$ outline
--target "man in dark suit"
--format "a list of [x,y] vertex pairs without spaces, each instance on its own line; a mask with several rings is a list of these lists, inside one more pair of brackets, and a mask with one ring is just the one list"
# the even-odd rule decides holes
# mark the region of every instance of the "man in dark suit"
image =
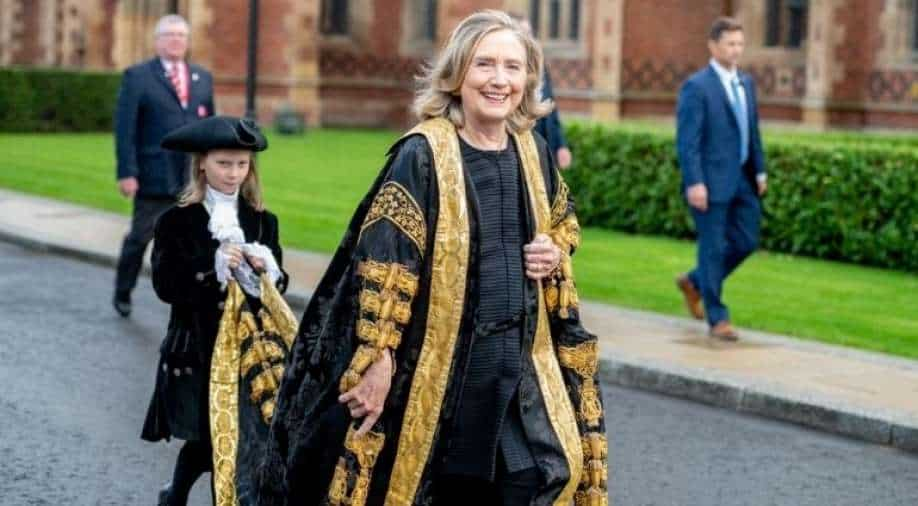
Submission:
[[681,88],[677,110],[677,148],[685,195],[695,222],[698,239],[697,268],[677,278],[677,283],[693,316],[699,319],[707,316],[711,337],[733,341],[739,337],[731,323],[727,308],[721,300],[722,286],[726,277],[755,250],[758,242],[761,214],[760,198],[766,191],[765,162],[760,135],[755,87],[751,77],[736,70],[744,48],[743,26],[731,18],[719,18],[714,22],[710,31],[708,44],[712,57],[708,66],[688,78]]
[[160,146],[163,137],[169,132],[188,123],[214,114],[212,75],[203,68],[185,62],[189,41],[189,25],[181,16],[167,15],[159,20],[155,29],[156,58],[125,69],[118,97],[115,118],[115,132],[118,186],[123,195],[134,200],[131,228],[124,240],[118,264],[113,301],[114,308],[124,318],[131,313],[131,293],[136,283],[146,247],[151,240],[155,220],[173,204],[186,183],[189,162],[186,154],[163,150]]

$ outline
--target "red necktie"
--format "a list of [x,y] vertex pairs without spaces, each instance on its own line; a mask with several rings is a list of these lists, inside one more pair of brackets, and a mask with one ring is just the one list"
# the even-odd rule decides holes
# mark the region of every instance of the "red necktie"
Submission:
[[180,62],[176,62],[171,65],[171,70],[169,74],[170,79],[176,91],[181,104],[183,108],[186,108],[188,104],[188,98],[187,81],[184,64]]

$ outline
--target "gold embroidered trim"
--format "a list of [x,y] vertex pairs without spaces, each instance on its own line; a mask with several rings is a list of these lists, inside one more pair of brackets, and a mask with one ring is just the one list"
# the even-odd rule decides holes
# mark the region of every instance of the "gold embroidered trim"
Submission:
[[573,347],[563,346],[558,347],[558,356],[562,366],[575,372],[583,380],[580,389],[580,416],[590,428],[598,428],[602,413],[602,407],[599,397],[599,393],[594,380],[595,375],[598,369],[598,354],[596,341],[588,341]]
[[369,289],[365,289],[360,292],[359,301],[361,310],[372,314],[381,319],[392,319],[403,326],[410,322],[411,309],[410,303],[404,301],[398,300],[396,294],[390,290],[386,290],[379,292]]
[[406,265],[395,263],[384,263],[371,260],[365,260],[358,265],[357,272],[360,276],[379,285],[385,290],[391,290],[396,287],[400,292],[409,297],[413,297],[418,289],[419,279],[417,275],[411,273]]
[[571,316],[570,309],[576,309],[579,305],[579,296],[575,285],[571,258],[562,248],[561,257],[561,261],[556,272],[549,280],[544,292],[547,310],[551,313],[557,313],[562,319],[566,319]]
[[[538,317],[532,352],[532,356],[542,395],[551,425],[560,442],[566,458],[570,475],[569,480],[553,503],[557,506],[569,506],[574,497],[583,469],[583,449],[573,408],[566,388],[552,341],[546,307],[544,290],[539,290]],[[513,134],[518,145],[537,233],[548,233],[551,222],[551,216],[547,193],[536,146],[531,131],[527,131],[521,134]]]
[[467,197],[457,134],[454,126],[447,119],[439,118],[423,122],[406,135],[423,134],[432,150],[437,181],[439,210],[431,259],[430,300],[424,339],[412,381],[385,503],[388,506],[409,506],[413,504],[419,483],[430,456],[434,435],[437,429],[464,307],[464,299],[467,279],[470,245]]
[[588,433],[583,437],[582,442],[584,457],[584,464],[586,471],[583,476],[580,489],[575,496],[575,506],[608,506],[607,482],[608,476],[608,445],[606,436],[600,433]]
[[213,447],[213,458],[215,502],[216,506],[236,506],[235,476],[236,470],[236,458],[239,427],[238,421],[240,344],[237,340],[240,333],[249,333],[245,322],[235,318],[245,298],[236,281],[230,281],[223,315],[222,315],[212,357],[209,391],[209,415],[210,429]]
[[389,320],[378,320],[375,322],[363,319],[358,322],[357,331],[357,335],[359,338],[377,349],[388,348],[394,349],[398,347],[401,337],[401,331],[397,329],[394,322]]
[[343,393],[348,391],[355,387],[359,382],[363,373],[378,359],[381,349],[364,344],[360,344],[357,348],[349,366],[343,375],[339,383],[339,391]]
[[282,365],[276,365],[265,370],[258,374],[251,382],[250,387],[251,389],[250,398],[253,403],[256,403],[266,395],[272,398],[278,387],[283,374],[284,369]]
[[275,401],[273,397],[265,401],[261,406],[261,412],[262,418],[266,423],[270,425],[270,422],[273,417],[274,412],[275,408]]
[[558,225],[565,216],[568,210],[569,204],[569,188],[559,173],[556,173],[559,181],[559,187],[551,208],[551,227],[554,228]]
[[243,354],[241,362],[240,371],[241,375],[246,376],[251,369],[257,365],[262,365],[263,369],[271,368],[271,363],[284,360],[285,352],[278,343],[269,340],[263,339],[254,342],[250,348]]
[[279,292],[277,288],[266,274],[261,275],[261,300],[263,308],[259,313],[262,323],[263,329],[267,332],[275,331],[283,340],[288,350],[291,349],[296,336],[299,324],[297,319]]
[[[250,399],[257,404],[261,398],[260,413],[265,423],[269,424],[274,412],[276,391],[283,373],[283,361],[287,352],[265,334],[279,336],[288,350],[292,345],[298,325],[296,319],[274,285],[265,274],[261,276],[261,299],[263,307],[259,314],[261,330],[252,312],[241,310],[246,297],[235,281],[230,281],[211,361],[209,392],[209,426],[213,445],[213,458],[215,502],[216,506],[235,506],[237,501],[235,483],[239,430],[239,405],[240,383],[253,367],[260,366],[262,370],[251,383]],[[243,345],[251,339],[251,345],[243,356]]]
[[358,264],[357,273],[365,279],[379,286],[379,291],[366,287],[359,294],[360,311],[375,318],[375,322],[362,317],[357,323],[356,335],[363,342],[357,348],[349,366],[339,381],[339,390],[343,393],[355,387],[368,367],[377,359],[382,349],[396,349],[400,343],[402,332],[395,324],[406,325],[410,322],[411,312],[411,302],[418,288],[418,276],[410,273],[407,266],[396,263],[384,263],[371,260],[367,260]]
[[[347,463],[345,456],[340,457],[333,476],[332,482],[329,488],[328,498],[330,506],[365,506],[367,501],[369,487],[373,469],[385,442],[385,434],[371,431],[360,437],[356,436],[356,430],[351,425],[345,439],[345,450],[353,454],[357,462],[357,473],[348,472]],[[348,485],[349,481],[354,481],[353,488],[348,495]],[[352,479],[356,473],[356,478]]]
[[566,216],[553,226],[551,231],[548,234],[558,247],[569,254],[579,247],[581,242],[581,229],[575,214],[571,213]]
[[416,246],[422,259],[425,254],[427,232],[425,219],[420,207],[409,191],[397,182],[390,181],[383,184],[373,201],[361,229],[361,234],[367,228],[378,221],[384,219],[389,221],[409,237]]

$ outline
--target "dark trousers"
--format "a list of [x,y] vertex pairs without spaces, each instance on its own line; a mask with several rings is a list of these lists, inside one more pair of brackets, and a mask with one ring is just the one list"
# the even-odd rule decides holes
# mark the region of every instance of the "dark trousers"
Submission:
[[[192,487],[199,477],[206,472],[212,472],[212,448],[210,441],[187,441],[180,451],[176,463],[171,484],[171,493],[167,502],[168,506],[185,506]],[[211,477],[211,487],[212,497],[214,497],[213,486],[213,481]]]
[[115,292],[122,297],[128,297],[136,285],[137,279],[142,266],[145,251],[153,236],[156,220],[176,202],[172,199],[165,198],[159,199],[136,197],[134,201],[131,227],[124,240],[116,271]]
[[[441,475],[437,477],[436,492],[433,506],[467,506],[471,504],[478,506],[529,506],[540,485],[540,477],[537,468],[532,467],[521,471],[512,473],[499,470],[495,481],[492,483],[482,479],[451,475]],[[499,465],[498,469],[505,469],[506,465]]]
[[729,320],[729,311],[721,299],[723,282],[756,248],[758,243],[761,215],[761,203],[748,178],[742,177],[736,194],[730,201],[723,203],[709,203],[707,211],[703,212],[691,207],[698,237],[697,254],[697,266],[689,275],[690,280],[701,292],[708,321],[712,326],[722,321]]

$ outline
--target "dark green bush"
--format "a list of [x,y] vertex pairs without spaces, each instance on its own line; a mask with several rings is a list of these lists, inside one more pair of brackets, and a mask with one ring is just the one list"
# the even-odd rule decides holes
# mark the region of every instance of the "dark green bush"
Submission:
[[[918,147],[906,140],[887,143],[848,142],[840,136],[837,141],[801,142],[790,137],[771,136],[766,141],[766,156],[769,175],[769,190],[764,200],[764,216],[761,240],[762,247],[770,250],[918,272]],[[677,162],[673,134],[661,130],[624,128],[574,122],[566,129],[575,156],[575,165],[564,174],[577,200],[579,219],[586,225],[637,233],[693,237],[693,223],[680,191],[681,176]]]
[[0,70],[0,131],[13,132],[68,132],[111,131],[116,98],[121,76],[114,73],[88,72],[52,69],[8,68]]

